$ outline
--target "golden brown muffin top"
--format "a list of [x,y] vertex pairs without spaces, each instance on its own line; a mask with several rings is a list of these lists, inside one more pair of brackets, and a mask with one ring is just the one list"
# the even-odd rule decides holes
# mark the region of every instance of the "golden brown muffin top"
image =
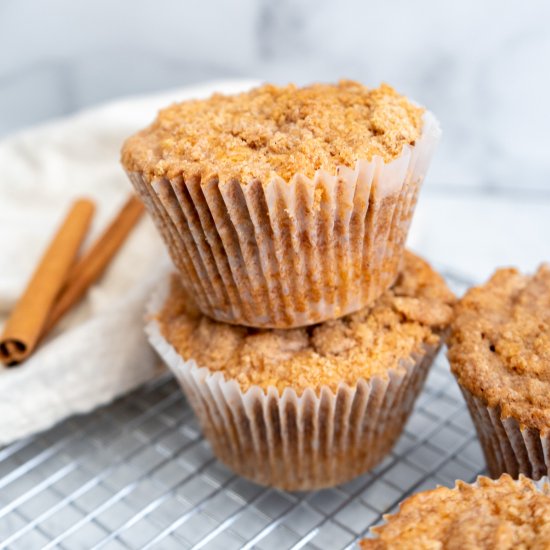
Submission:
[[402,269],[395,285],[381,296],[373,306],[339,319],[308,327],[285,330],[269,329],[256,329],[217,322],[199,313],[177,278],[173,278],[171,291],[158,318],[162,334],[185,360],[193,358],[199,367],[208,367],[212,372],[221,371],[227,379],[235,379],[244,392],[254,384],[264,389],[274,385],[281,393],[287,387],[293,387],[299,395],[307,388],[313,388],[317,393],[325,385],[335,391],[341,382],[353,388],[360,378],[368,379],[375,375],[386,376],[389,369],[400,370],[399,361],[423,350],[423,345],[438,345],[442,331],[450,322],[454,297],[442,278],[424,261],[410,253],[406,253]]
[[364,550],[494,550],[550,549],[550,487],[546,484],[538,489],[532,481],[522,475],[516,483],[509,475],[505,474],[497,482],[485,477],[478,477],[477,486],[458,481],[454,489],[443,487],[415,494],[402,503],[397,514],[386,517],[387,523],[373,530],[379,538],[361,540],[360,547]]
[[460,384],[491,407],[501,406],[502,418],[513,417],[524,426],[547,432],[550,426],[550,266],[544,264],[533,276],[522,275],[516,269],[500,269],[482,286],[470,289],[457,305],[449,346],[449,357],[452,369]]
[[204,182],[216,177],[222,182],[235,177],[244,183],[257,179],[268,184],[276,174],[288,182],[296,172],[311,178],[319,168],[334,174],[340,164],[354,169],[357,159],[371,160],[377,154],[387,162],[400,155],[404,144],[414,145],[421,132],[423,109],[414,105],[386,84],[372,90],[354,81],[342,81],[337,84],[315,84],[301,89],[292,84],[281,87],[269,84],[235,95],[216,94],[205,100],[184,101],[161,110],[153,124],[127,140],[122,149],[122,162],[127,171],[143,171],[150,179],[181,176],[187,178],[200,174]]

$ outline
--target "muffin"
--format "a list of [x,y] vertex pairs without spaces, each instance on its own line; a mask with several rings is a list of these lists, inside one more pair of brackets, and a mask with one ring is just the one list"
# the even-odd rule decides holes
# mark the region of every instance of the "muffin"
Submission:
[[122,164],[161,232],[185,288],[193,296],[200,311],[219,321],[256,327],[287,328],[310,325],[356,311],[371,303],[395,281],[418,192],[440,132],[435,117],[385,85],[372,90],[349,80],[333,85],[316,84],[305,88],[267,85],[233,96],[215,95],[208,99],[183,102],[162,110],[152,125],[127,140],[122,151]]
[[452,326],[448,355],[452,370],[461,388],[467,402],[482,445],[490,474],[496,478],[504,471],[516,478],[520,473],[536,479],[549,473],[550,464],[550,266],[544,265],[532,276],[523,275],[514,269],[499,269],[485,285],[469,290],[457,306]]
[[516,482],[505,473],[499,480],[495,481],[485,477],[479,477],[476,483],[470,484],[458,481],[454,488],[441,487],[413,495],[402,503],[397,514],[384,517],[388,523],[372,529],[378,538],[364,540],[359,543],[363,550],[431,550],[436,549],[459,550],[474,549],[478,550],[535,549],[550,549],[550,489],[547,478],[542,482],[537,483],[522,476]]
[[372,306],[339,319],[312,326],[286,330],[240,327],[218,322],[200,313],[179,277],[172,277],[152,300],[147,331],[152,344],[179,380],[217,457],[236,472],[258,483],[290,490],[308,490],[339,484],[363,473],[378,463],[391,449],[402,430],[441,342],[443,333],[451,318],[454,298],[442,279],[420,258],[406,252],[402,269],[394,286],[383,294]]

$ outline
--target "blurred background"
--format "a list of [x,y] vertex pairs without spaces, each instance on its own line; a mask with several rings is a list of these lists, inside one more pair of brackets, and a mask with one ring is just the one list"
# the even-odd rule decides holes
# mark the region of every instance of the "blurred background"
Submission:
[[[1,0],[0,5],[0,136],[116,97],[148,93],[214,79],[249,77],[281,83],[352,78],[372,86],[384,81],[433,110],[441,122],[445,134],[426,184],[427,208],[434,209],[432,224],[460,222],[443,252],[436,250],[446,263],[480,264],[460,255],[459,244],[493,250],[483,257],[480,275],[488,273],[495,263],[516,263],[530,268],[550,252],[550,244],[543,250],[550,227],[541,225],[550,215],[550,102],[547,94],[550,82],[550,4],[543,0],[502,0],[447,2],[432,0],[405,1],[321,0],[160,0],[154,1],[132,0],[72,2],[68,0]],[[515,239],[514,254],[508,254],[511,239]],[[430,236],[422,246],[430,252]],[[472,222],[477,230],[467,232]],[[485,233],[479,234],[481,224],[485,225]]]

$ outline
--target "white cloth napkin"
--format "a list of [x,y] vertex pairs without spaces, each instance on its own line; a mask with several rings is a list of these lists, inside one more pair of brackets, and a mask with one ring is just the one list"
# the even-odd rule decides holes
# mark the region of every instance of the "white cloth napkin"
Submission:
[[[140,223],[99,282],[91,289],[81,304],[63,320],[57,329],[29,360],[15,369],[0,369],[0,445],[47,428],[67,416],[89,411],[134,388],[155,375],[161,368],[143,333],[143,307],[152,289],[169,265],[162,243],[149,219],[145,218]],[[153,120],[157,110],[173,102],[195,97],[205,97],[216,91],[232,93],[249,88],[256,82],[243,80],[208,84],[142,98],[119,101],[25,132],[0,142],[0,325],[4,322],[25,285],[53,232],[64,216],[73,198],[87,195],[96,201],[97,209],[91,238],[99,233],[123,203],[131,188],[119,162],[120,147],[124,139]]]

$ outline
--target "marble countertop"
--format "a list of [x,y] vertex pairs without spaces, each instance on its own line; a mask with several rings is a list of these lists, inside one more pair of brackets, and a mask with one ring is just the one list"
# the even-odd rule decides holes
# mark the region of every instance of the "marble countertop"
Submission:
[[56,0],[58,17],[40,0],[5,0],[0,5],[0,137],[115,97],[146,93],[219,78],[251,76],[274,82],[328,80],[349,77],[374,85],[383,80],[430,108],[442,122],[443,138],[420,199],[411,234],[411,244],[431,260],[481,282],[499,265],[515,265],[528,271],[550,256],[550,139],[547,129],[550,119],[549,84],[550,35],[547,31],[550,5],[542,0],[533,0],[528,9],[518,0],[477,2],[469,0],[451,6],[432,0],[404,3],[394,0],[377,4],[351,0],[339,2],[244,0],[228,3],[221,0],[209,0],[191,5],[170,0],[147,4],[121,0],[115,3],[104,0],[77,5],[66,0]]

